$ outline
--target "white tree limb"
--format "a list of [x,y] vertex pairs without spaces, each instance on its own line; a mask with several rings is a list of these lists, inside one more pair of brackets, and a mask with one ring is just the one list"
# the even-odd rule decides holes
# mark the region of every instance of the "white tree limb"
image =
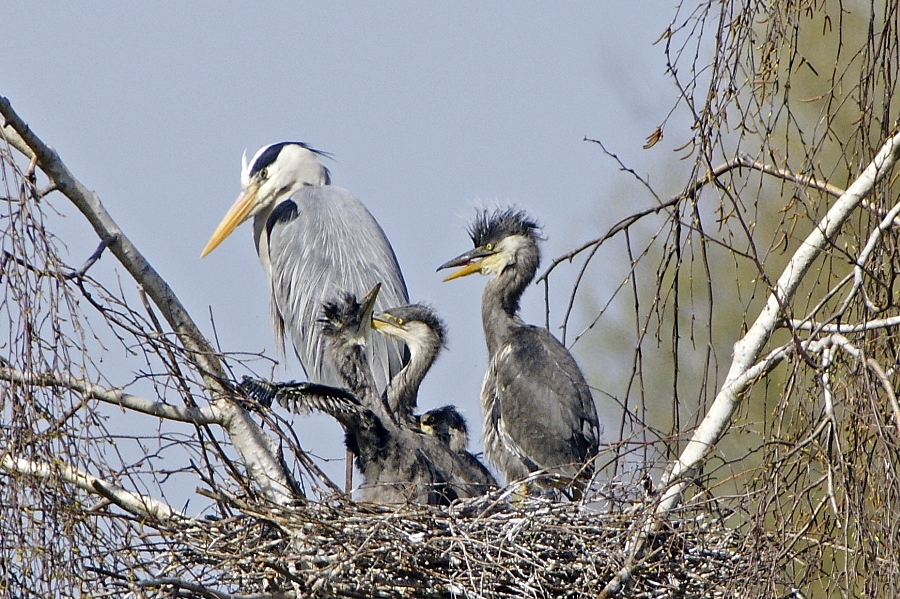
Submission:
[[282,505],[291,503],[297,499],[293,492],[290,475],[278,457],[274,444],[240,405],[230,399],[231,393],[224,381],[228,379],[213,349],[207,342],[175,294],[165,281],[119,228],[96,194],[85,187],[71,173],[54,150],[37,137],[13,109],[7,98],[0,96],[0,113],[6,124],[0,131],[5,136],[10,128],[18,135],[15,144],[24,143],[32,153],[38,165],[58,191],[64,194],[85,216],[101,240],[106,242],[110,250],[155,303],[196,365],[214,398],[214,404],[221,412],[221,422],[254,482],[271,501]]
[[68,465],[57,462],[52,464],[23,458],[14,458],[8,453],[0,457],[0,468],[10,473],[22,474],[44,479],[56,476],[89,492],[106,497],[124,509],[134,514],[166,520],[183,516],[165,503],[156,499],[125,490]]
[[659,517],[666,516],[676,504],[689,483],[688,473],[697,468],[724,433],[734,412],[754,378],[747,376],[748,372],[758,361],[762,351],[777,327],[782,308],[790,304],[798,287],[814,260],[835,236],[852,211],[859,206],[862,200],[895,164],[900,156],[900,133],[889,139],[864,171],[841,196],[796,251],[775,285],[764,308],[745,336],[735,344],[733,360],[727,376],[709,410],[682,453],[663,476],[660,485],[665,491],[656,511]]
[[818,331],[816,332],[850,334],[864,332],[884,328],[896,326],[900,326],[900,316],[894,316],[882,319],[876,319],[854,324],[819,323],[810,321],[802,321],[793,319],[789,321],[791,329],[795,330]]
[[94,398],[106,403],[119,406],[164,419],[201,425],[221,424],[223,420],[221,411],[214,405],[203,408],[182,407],[151,400],[120,391],[95,385],[86,380],[59,373],[31,373],[6,367],[0,367],[0,379],[31,386],[67,388],[80,394],[85,398]]

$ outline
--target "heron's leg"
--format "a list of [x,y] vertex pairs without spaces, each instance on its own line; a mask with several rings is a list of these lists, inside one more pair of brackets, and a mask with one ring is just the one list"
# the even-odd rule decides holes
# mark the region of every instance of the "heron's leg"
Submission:
[[345,459],[345,492],[348,497],[352,497],[353,483],[353,465],[354,453],[349,449],[347,449]]

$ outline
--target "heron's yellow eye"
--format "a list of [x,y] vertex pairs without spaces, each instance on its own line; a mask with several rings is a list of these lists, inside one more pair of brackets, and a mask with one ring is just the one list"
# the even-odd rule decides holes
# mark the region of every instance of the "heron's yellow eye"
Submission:
[[488,243],[485,245],[485,249],[488,251],[493,251],[494,247],[494,244],[492,243]]
[[403,326],[404,322],[405,321],[401,318],[397,318],[397,323],[399,326]]
[[269,177],[268,167],[264,168],[260,171],[260,178],[264,180],[265,180]]

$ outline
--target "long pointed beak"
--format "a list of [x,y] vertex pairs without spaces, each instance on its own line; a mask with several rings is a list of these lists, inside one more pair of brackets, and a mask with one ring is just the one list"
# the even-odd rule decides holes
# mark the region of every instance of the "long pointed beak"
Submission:
[[201,253],[200,257],[203,258],[217,247],[224,239],[228,237],[235,228],[249,218],[253,210],[258,204],[257,197],[258,199],[259,184],[252,183],[245,191],[241,193],[217,227]]
[[462,266],[462,268],[446,277],[442,280],[445,282],[481,271],[481,259],[487,256],[491,253],[481,248],[475,248],[449,261],[438,267],[437,271],[458,266]]
[[371,320],[372,326],[376,331],[383,335],[394,338],[403,338],[404,330],[398,323],[396,318],[387,313],[381,312],[373,315]]
[[372,322],[375,303],[381,287],[381,282],[374,285],[360,301],[361,307],[361,314],[360,321],[365,328],[368,328]]

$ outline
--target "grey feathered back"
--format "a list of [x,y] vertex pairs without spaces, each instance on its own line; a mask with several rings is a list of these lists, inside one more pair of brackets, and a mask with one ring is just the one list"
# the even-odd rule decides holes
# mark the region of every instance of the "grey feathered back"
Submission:
[[[340,386],[342,382],[326,357],[326,350],[318,320],[323,302],[348,292],[361,296],[378,282],[383,285],[375,306],[376,311],[408,303],[408,295],[396,257],[383,231],[364,205],[347,190],[333,186],[307,186],[294,193],[290,199],[280,204],[255,227],[258,249],[269,272],[274,301],[273,312],[277,331],[281,327],[290,338],[311,381]],[[378,390],[383,390],[393,374],[401,369],[406,349],[399,343],[371,333],[367,341],[373,374]],[[347,231],[367,231],[368,237],[352,237]],[[294,320],[284,321],[282,314],[298,315]]]

